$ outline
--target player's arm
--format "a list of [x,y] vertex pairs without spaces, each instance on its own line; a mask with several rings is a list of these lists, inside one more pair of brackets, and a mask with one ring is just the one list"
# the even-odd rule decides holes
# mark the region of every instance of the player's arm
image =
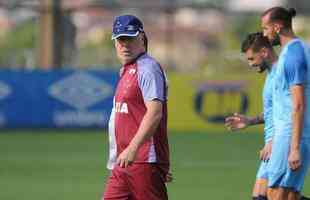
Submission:
[[258,115],[254,117],[250,117],[236,113],[234,115],[230,116],[225,119],[225,125],[228,129],[233,131],[245,128],[249,126],[260,124],[262,124],[264,123],[264,119],[263,114]]
[[248,125],[255,125],[264,124],[264,116],[262,112],[261,114],[254,117],[250,117],[249,120]]
[[259,154],[260,159],[264,161],[268,161],[270,158],[272,150],[272,139],[268,141],[260,151],[260,156]]
[[272,142],[274,134],[274,127],[272,113],[270,112],[266,112],[264,117],[265,121],[264,133],[264,137],[266,142],[264,146],[260,152],[260,159],[263,161],[268,161],[270,158],[272,150]]
[[299,168],[301,164],[300,151],[300,143],[302,134],[303,122],[305,107],[304,85],[306,82],[307,66],[303,48],[299,46],[294,46],[290,53],[286,54],[288,55],[284,66],[285,77],[287,81],[290,88],[292,104],[292,125],[291,142],[289,155],[288,159],[289,165],[292,170],[295,170]]
[[141,146],[146,141],[152,137],[156,130],[161,120],[162,116],[162,102],[157,100],[152,100],[154,101],[149,101],[145,103],[147,110],[142,120],[138,130],[136,134],[128,146],[119,156],[117,160],[117,163],[122,167],[126,167],[132,163],[134,161],[136,153]]
[[300,143],[302,132],[305,107],[304,87],[300,85],[295,85],[290,88],[290,89],[292,96],[293,109],[292,110],[292,135],[291,142],[289,159],[289,163],[290,167],[294,170],[298,169],[301,163],[300,162]]
[[157,129],[162,118],[163,108],[162,102],[158,100],[153,100],[145,103],[147,109],[146,113],[143,118],[137,133],[133,139],[132,140],[129,146],[133,148],[134,149],[138,149],[143,143],[151,138]]

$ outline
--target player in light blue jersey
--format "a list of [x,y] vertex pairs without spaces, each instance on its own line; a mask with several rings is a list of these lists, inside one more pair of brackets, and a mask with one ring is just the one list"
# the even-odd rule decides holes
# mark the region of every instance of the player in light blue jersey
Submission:
[[303,186],[305,177],[309,168],[310,152],[310,106],[305,106],[310,104],[310,90],[309,86],[310,76],[310,70],[308,70],[310,62],[310,54],[309,49],[302,40],[296,37],[292,28],[292,19],[296,14],[295,9],[287,9],[280,7],[275,7],[263,12],[261,19],[261,24],[265,35],[273,45],[281,45],[281,50],[274,77],[273,97],[272,101],[273,111],[274,133],[271,157],[270,157],[268,174],[269,178],[268,185],[269,186],[268,197],[271,200],[298,200]]
[[[272,100],[273,80],[275,72],[276,66],[277,56],[275,52],[269,42],[267,38],[262,35],[262,33],[253,33],[248,35],[242,44],[242,51],[245,55],[250,66],[255,68],[260,73],[267,71],[266,76],[265,82],[263,90],[263,114],[259,115],[256,117],[248,117],[237,113],[230,117],[226,118],[226,126],[231,130],[237,130],[245,128],[249,126],[265,123],[264,130],[264,146],[260,152],[260,158],[261,162],[257,173],[252,195],[253,200],[267,200],[268,176],[268,161],[271,153],[272,145],[272,140],[274,129],[273,130],[272,107]],[[300,200],[310,200],[307,197],[301,196]]]
[[244,53],[250,66],[253,67],[260,73],[267,71],[266,76],[263,92],[263,114],[256,117],[249,117],[239,114],[235,114],[225,119],[225,125],[231,130],[235,130],[244,128],[248,126],[253,125],[265,123],[264,130],[264,146],[260,152],[260,158],[261,162],[257,173],[252,195],[253,200],[267,200],[267,191],[268,175],[267,170],[269,157],[271,152],[272,144],[273,131],[272,112],[272,93],[273,79],[277,58],[276,54],[268,40],[268,38],[264,37],[262,33],[253,33],[248,35],[242,43],[241,51]]

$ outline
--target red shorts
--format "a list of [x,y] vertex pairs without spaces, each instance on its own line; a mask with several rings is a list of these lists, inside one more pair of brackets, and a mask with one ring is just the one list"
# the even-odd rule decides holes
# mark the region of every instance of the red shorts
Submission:
[[103,198],[105,200],[167,200],[168,198],[167,191],[165,183],[166,172],[156,164],[142,163],[144,164],[133,164],[126,168],[122,168],[118,166],[115,166],[110,177],[108,178],[106,187]]

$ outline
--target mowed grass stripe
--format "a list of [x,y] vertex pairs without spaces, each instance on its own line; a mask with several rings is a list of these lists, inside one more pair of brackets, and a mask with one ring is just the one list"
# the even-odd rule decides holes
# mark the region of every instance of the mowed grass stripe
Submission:
[[[73,200],[100,199],[108,172],[105,167],[108,148],[107,144],[108,136],[102,131],[69,131],[65,132],[49,131],[46,135],[46,131],[33,133],[29,131],[17,131],[0,134],[0,199],[7,200],[55,200]],[[219,200],[244,199],[250,199],[252,184],[255,178],[258,162],[258,149],[263,146],[261,134],[243,132],[234,134],[222,133],[215,134],[210,131],[210,133],[173,132],[169,135],[171,151],[171,166],[175,181],[169,185],[169,195],[171,200],[200,199],[215,199]],[[305,194],[310,194],[310,181],[308,177],[305,187]]]

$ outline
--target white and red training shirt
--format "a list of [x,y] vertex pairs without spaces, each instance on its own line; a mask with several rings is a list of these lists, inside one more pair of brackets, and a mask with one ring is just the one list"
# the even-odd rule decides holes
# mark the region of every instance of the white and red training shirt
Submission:
[[140,147],[137,153],[134,163],[157,163],[165,165],[169,168],[169,151],[167,135],[167,83],[165,75],[160,65],[151,57],[145,53],[137,58],[135,62],[123,66],[123,70],[115,92],[114,101],[109,123],[109,139],[110,147],[109,158],[107,166],[108,169],[113,169],[117,157],[128,145],[137,132],[143,118],[146,112],[145,102],[155,100],[160,100],[163,104],[163,112],[161,121],[153,136]]

